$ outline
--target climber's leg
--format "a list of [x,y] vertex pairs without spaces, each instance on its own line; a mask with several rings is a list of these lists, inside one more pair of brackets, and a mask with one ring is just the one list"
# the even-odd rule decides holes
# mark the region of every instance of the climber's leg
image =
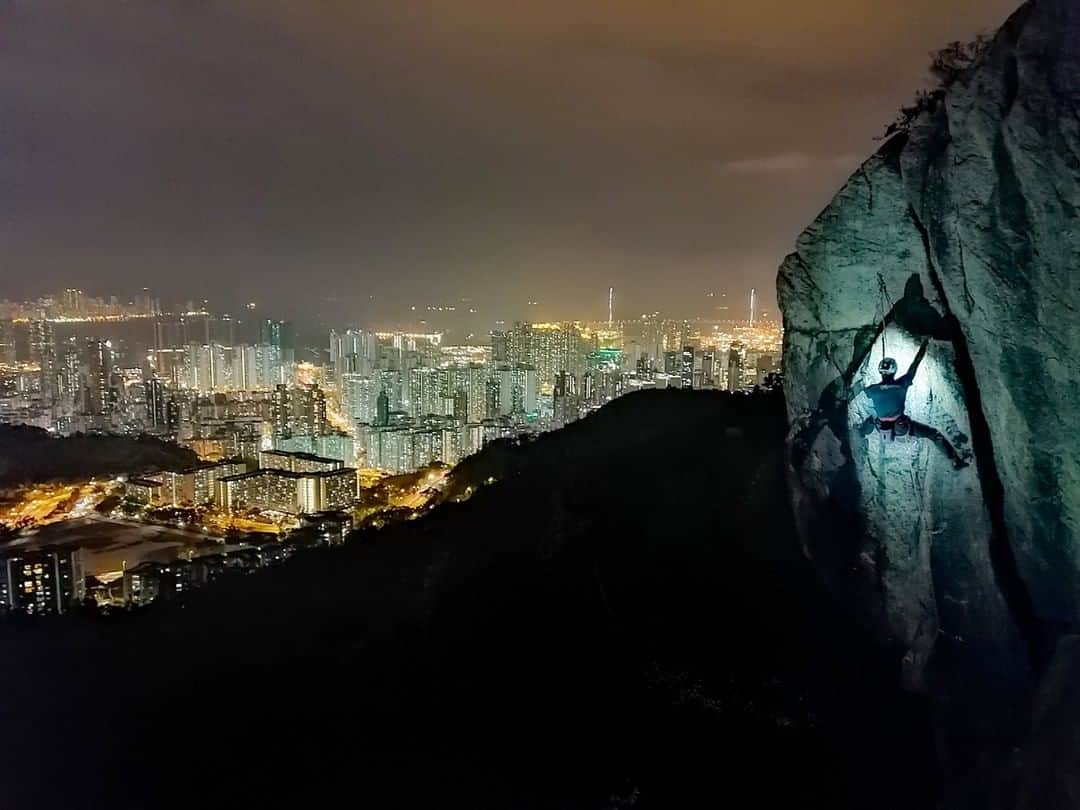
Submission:
[[970,465],[970,450],[962,456],[949,440],[937,429],[914,420],[909,420],[910,432],[914,437],[930,439],[950,460],[957,470]]

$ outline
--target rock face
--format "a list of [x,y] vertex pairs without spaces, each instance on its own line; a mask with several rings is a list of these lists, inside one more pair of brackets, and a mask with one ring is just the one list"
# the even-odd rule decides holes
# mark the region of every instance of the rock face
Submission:
[[[931,695],[939,707],[942,749],[957,767],[973,763],[989,746],[1007,750],[1026,735],[1038,683],[1050,670],[1059,639],[1080,627],[1080,358],[1080,0],[1032,0],[1008,21],[973,67],[948,89],[943,101],[868,159],[799,241],[779,272],[778,291],[786,326],[785,381],[790,423],[789,470],[801,538],[831,586],[902,659],[906,684]],[[925,340],[928,348],[907,396],[907,415],[939,432],[891,437],[867,422],[874,412],[864,388],[878,381],[877,364],[886,353],[897,360],[902,375]],[[952,451],[972,464],[956,470]]]

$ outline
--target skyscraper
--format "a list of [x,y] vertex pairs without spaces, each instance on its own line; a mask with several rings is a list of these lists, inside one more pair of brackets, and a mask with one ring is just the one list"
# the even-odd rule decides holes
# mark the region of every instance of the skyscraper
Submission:
[[680,388],[687,390],[694,388],[694,367],[695,351],[693,346],[684,346],[678,356],[678,373],[680,381]]
[[14,324],[8,320],[0,320],[0,365],[13,365],[16,361],[16,341]]
[[280,384],[275,388],[271,401],[271,421],[274,438],[286,438],[298,436],[319,436],[328,432],[326,395],[317,384],[294,387]]
[[90,340],[84,349],[82,366],[83,388],[83,410],[86,415],[99,422],[107,419],[112,414],[116,401],[113,376],[114,361],[111,343],[99,340]]
[[0,594],[3,598],[2,608],[14,612],[37,616],[62,614],[68,612],[75,601],[80,600],[85,593],[81,551],[66,551],[45,549],[38,551],[28,551],[11,556],[3,561],[3,567],[0,571]]
[[144,381],[147,423],[150,428],[156,431],[163,431],[168,429],[169,419],[169,413],[168,402],[165,385],[161,379],[155,376]]
[[375,333],[350,329],[343,332],[330,331],[330,360],[335,379],[339,380],[346,374],[355,374],[368,375],[374,369],[377,356],[377,343]]
[[279,350],[282,364],[289,365],[295,363],[295,333],[291,323],[287,321],[264,320],[260,325],[260,344],[273,346]]
[[497,414],[504,416],[519,416],[534,415],[538,408],[538,380],[536,368],[519,364],[497,369],[496,375],[498,395]]
[[382,388],[377,395],[376,408],[376,419],[375,424],[380,427],[389,425],[390,400],[386,390]]
[[52,324],[45,320],[38,320],[30,323],[29,332],[29,347],[30,361],[39,367],[40,371],[42,393],[49,398],[55,394],[56,350]]
[[732,392],[740,390],[743,385],[743,372],[745,348],[739,343],[734,343],[729,350],[728,355],[727,382],[727,390]]

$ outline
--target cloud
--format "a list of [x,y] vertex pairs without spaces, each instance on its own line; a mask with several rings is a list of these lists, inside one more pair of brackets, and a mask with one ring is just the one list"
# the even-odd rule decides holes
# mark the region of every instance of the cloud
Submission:
[[859,154],[851,153],[829,156],[816,156],[801,152],[785,152],[776,154],[728,161],[722,164],[721,169],[723,173],[737,175],[772,175],[786,173],[795,173],[818,169],[854,169],[863,158]]

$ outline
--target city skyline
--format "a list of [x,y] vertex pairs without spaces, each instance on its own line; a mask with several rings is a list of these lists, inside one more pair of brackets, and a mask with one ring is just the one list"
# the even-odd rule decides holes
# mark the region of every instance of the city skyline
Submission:
[[[241,320],[194,300],[170,307],[146,288],[133,296],[97,296],[71,286],[28,302],[0,301],[0,428],[35,428],[62,441],[89,435],[116,442],[159,442],[188,459],[165,467],[130,466],[117,479],[101,480],[71,463],[61,484],[16,488],[0,504],[0,537],[26,532],[36,538],[0,572],[0,610],[35,615],[64,613],[88,599],[104,609],[126,609],[176,597],[232,569],[250,570],[277,564],[307,543],[338,545],[354,527],[417,517],[431,505],[457,465],[497,441],[520,443],[563,428],[636,391],[673,389],[744,394],[778,385],[783,334],[779,323],[759,317],[756,290],[743,297],[746,310],[729,318],[678,318],[652,313],[616,318],[616,290],[608,286],[605,313],[588,321],[505,321],[480,335],[434,329],[406,330],[338,325],[310,341],[291,322],[246,308]],[[96,552],[97,542],[79,533],[89,520],[91,538],[98,532],[165,532],[170,550],[134,536],[121,557]]]
[[164,300],[147,287],[130,294],[117,295],[113,290],[100,294],[73,287],[47,291],[23,300],[10,300],[0,290],[0,320],[23,322],[42,320],[64,323],[147,320],[167,315],[177,316],[203,314],[227,317],[239,326],[256,324],[265,319],[290,321],[305,340],[334,328],[368,328],[384,331],[435,331],[461,338],[467,343],[486,339],[487,333],[517,322],[614,323],[648,316],[729,323],[747,321],[753,326],[754,319],[779,320],[779,315],[761,307],[761,293],[755,288],[732,294],[708,291],[686,300],[682,310],[664,311],[649,306],[630,310],[614,286],[604,288],[604,311],[578,314],[557,311],[536,300],[525,301],[518,309],[483,310],[468,298],[442,304],[417,305],[400,302],[387,308],[375,308],[371,301],[365,316],[355,312],[350,316],[331,322],[297,319],[292,311],[265,311],[254,300],[232,310],[214,301],[189,297],[172,301]]

